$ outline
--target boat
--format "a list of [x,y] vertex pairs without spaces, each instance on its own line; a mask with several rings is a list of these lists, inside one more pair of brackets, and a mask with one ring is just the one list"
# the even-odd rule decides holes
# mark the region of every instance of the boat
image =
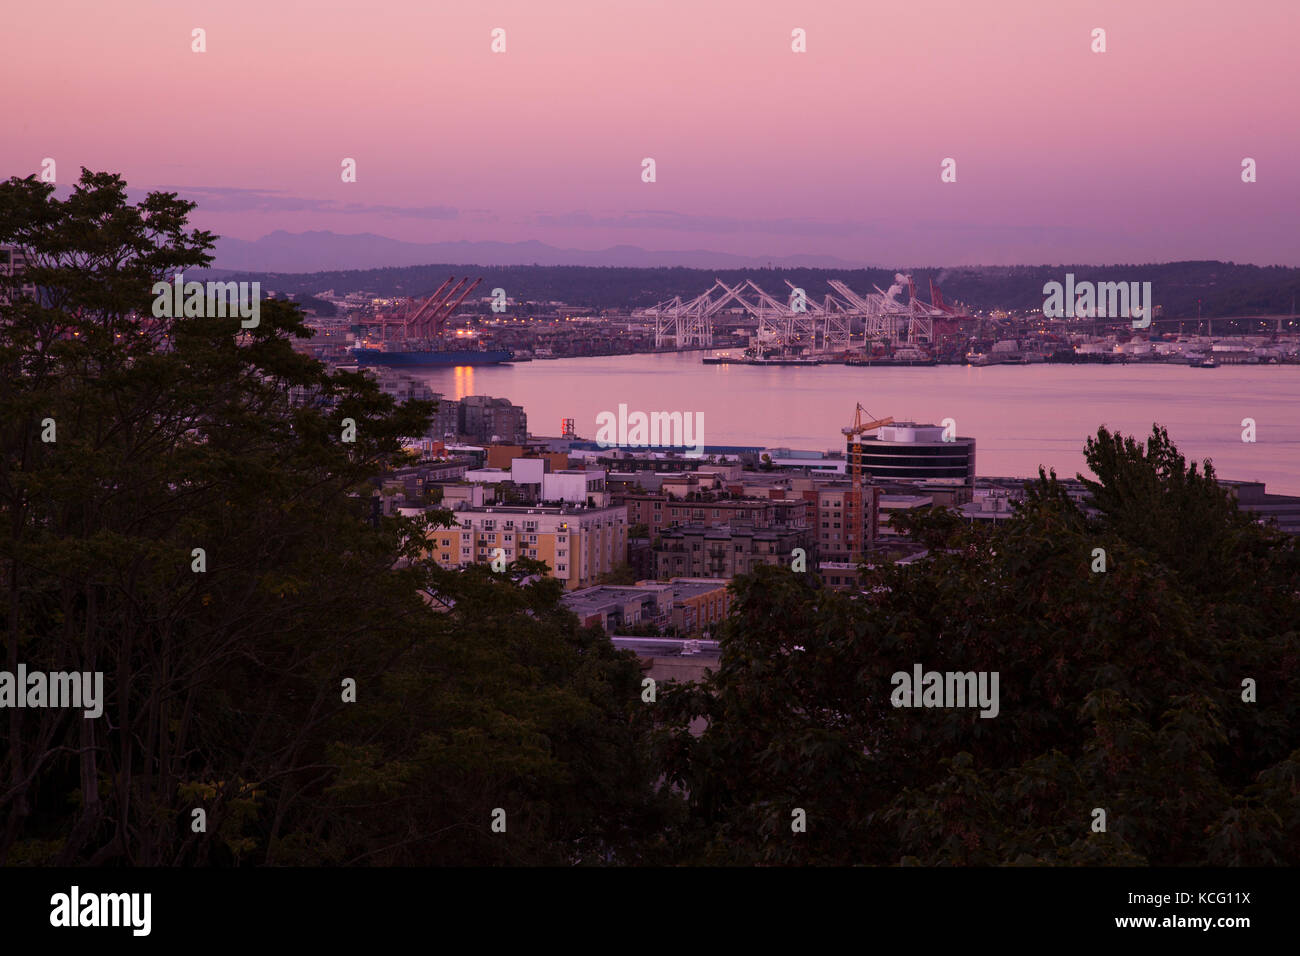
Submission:
[[750,353],[740,357],[725,354],[714,356],[706,356],[701,360],[702,364],[718,365],[723,364],[731,364],[757,366],[814,366],[824,364],[821,358],[811,357],[786,355],[768,356],[756,356]]
[[739,364],[769,366],[810,366],[823,364],[820,359],[813,357],[790,355],[774,355],[770,356],[746,357]]
[[932,357],[922,349],[912,348],[902,348],[891,353],[878,356],[870,355],[859,355],[848,358],[843,363],[847,366],[869,366],[892,367],[925,366],[934,366],[938,364],[937,358]]
[[1207,357],[1201,360],[1189,362],[1189,366],[1195,368],[1217,368],[1218,364],[1213,357]]
[[921,366],[925,367],[939,365],[938,360],[934,358],[918,359],[881,358],[877,359],[852,359],[844,361],[846,366],[869,367],[904,367]]

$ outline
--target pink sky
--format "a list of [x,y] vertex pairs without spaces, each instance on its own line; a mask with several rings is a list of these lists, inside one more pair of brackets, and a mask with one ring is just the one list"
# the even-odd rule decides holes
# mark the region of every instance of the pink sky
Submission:
[[[879,265],[1214,259],[1300,266],[1300,108],[1300,3],[1295,0],[820,0],[800,3],[769,0],[347,0],[123,0],[115,3],[42,0],[7,5],[0,49],[4,101],[0,175],[28,175],[53,156],[63,184],[82,166],[121,172],[133,187],[168,187],[202,201],[193,221],[223,235],[253,240],[275,229],[369,232],[412,241],[537,239],[558,246],[593,249],[619,244],[764,255],[819,254]],[[957,159],[957,183],[940,183],[940,160]],[[358,182],[340,182],[342,158],[358,160]],[[1242,158],[1257,160],[1259,182],[1241,182]],[[658,182],[641,182],[641,158],[656,159]],[[1107,53],[1090,52],[1093,27],[1107,30]],[[192,28],[207,30],[207,53],[191,53]],[[507,53],[490,52],[492,28],[506,29]],[[794,27],[807,30],[807,54],[790,52]]]

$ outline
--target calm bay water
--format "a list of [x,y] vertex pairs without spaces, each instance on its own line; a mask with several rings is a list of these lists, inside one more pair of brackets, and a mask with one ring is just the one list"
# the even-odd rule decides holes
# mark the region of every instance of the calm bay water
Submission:
[[[843,450],[841,427],[850,424],[859,400],[874,416],[934,423],[951,416],[959,434],[977,439],[977,472],[983,476],[1034,476],[1040,463],[1071,477],[1083,469],[1082,444],[1100,425],[1145,439],[1154,421],[1166,426],[1181,452],[1190,459],[1211,458],[1221,478],[1265,481],[1270,492],[1300,494],[1300,366],[1225,367],[1206,369],[1159,365],[881,368],[704,366],[698,352],[546,360],[503,366],[417,371],[415,375],[451,399],[473,394],[504,397],[526,408],[531,433],[559,435],[563,418],[574,418],[580,437],[595,438],[597,414],[625,403],[631,411],[704,412],[704,443]],[[1241,441],[1243,417],[1257,422],[1257,442]]]

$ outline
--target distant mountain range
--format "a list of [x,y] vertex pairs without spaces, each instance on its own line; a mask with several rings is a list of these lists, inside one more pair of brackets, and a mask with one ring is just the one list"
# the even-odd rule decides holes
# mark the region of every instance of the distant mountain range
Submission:
[[440,263],[295,273],[254,270],[209,270],[224,279],[259,280],[264,291],[293,297],[327,315],[330,307],[309,298],[323,292],[366,292],[379,296],[427,296],[450,276],[484,278],[470,303],[500,287],[516,302],[563,302],[571,306],[598,309],[648,306],[680,295],[685,301],[707,291],[717,278],[733,287],[751,278],[770,293],[784,300],[789,285],[805,289],[812,300],[829,292],[828,281],[837,278],[862,293],[890,287],[896,271],[913,274],[919,298],[929,301],[929,281],[938,283],[947,302],[958,300],[975,309],[1035,310],[1042,307],[1046,282],[1061,282],[1069,272],[1079,281],[1151,281],[1154,299],[1164,317],[1291,315],[1300,299],[1300,269],[1276,266],[1264,267],[1214,261],[1192,261],[1156,264],[983,266],[963,267],[836,268],[777,266],[716,268],[550,265],[511,265]]
[[625,244],[596,251],[558,248],[538,241],[509,243],[460,241],[425,243],[408,242],[371,234],[338,234],[327,230],[295,233],[279,230],[254,241],[223,237],[216,242],[214,268],[241,272],[300,273],[410,266],[434,263],[504,266],[527,265],[653,268],[677,266],[702,269],[783,267],[860,268],[864,265],[826,256],[751,257],[703,250],[653,251]]

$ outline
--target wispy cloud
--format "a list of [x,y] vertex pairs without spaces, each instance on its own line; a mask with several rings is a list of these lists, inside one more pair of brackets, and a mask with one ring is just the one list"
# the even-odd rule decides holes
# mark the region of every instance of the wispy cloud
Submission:
[[183,198],[198,202],[202,211],[217,213],[244,213],[307,212],[352,215],[372,215],[376,214],[427,220],[457,220],[461,214],[457,208],[443,205],[403,206],[375,203],[349,202],[296,196],[277,190],[229,187],[159,185],[152,190],[176,192]]

